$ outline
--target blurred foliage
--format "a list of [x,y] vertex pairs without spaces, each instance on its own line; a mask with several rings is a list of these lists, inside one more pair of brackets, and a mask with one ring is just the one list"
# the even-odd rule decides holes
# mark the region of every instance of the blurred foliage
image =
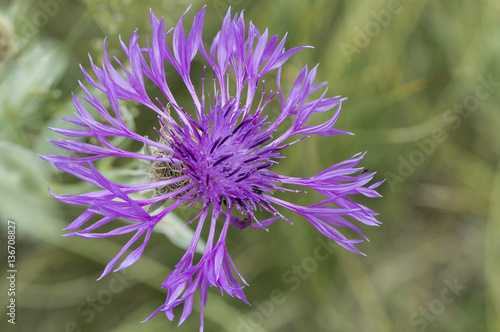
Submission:
[[[433,1],[217,0],[208,1],[204,35],[206,43],[214,36],[227,9],[245,12],[245,17],[263,31],[267,26],[272,34],[287,35],[287,48],[303,45],[315,46],[294,56],[283,71],[284,87],[290,86],[303,65],[313,66],[320,62],[317,81],[329,81],[329,95],[347,96],[337,127],[357,135],[331,138],[313,137],[286,152],[287,159],[277,167],[281,172],[306,177],[361,151],[368,151],[362,165],[377,173],[376,180],[388,179],[380,189],[383,199],[357,199],[380,213],[381,228],[361,227],[372,242],[359,245],[368,256],[359,256],[323,241],[316,230],[302,218],[293,217],[293,227],[282,221],[273,225],[268,233],[259,230],[231,231],[226,242],[237,267],[250,285],[245,291],[252,307],[211,289],[205,314],[205,331],[500,331],[500,183],[499,154],[500,48],[499,3],[494,1]],[[102,59],[103,40],[106,35],[110,54],[121,58],[118,34],[126,41],[137,27],[143,43],[150,32],[149,8],[165,19],[167,28],[173,26],[189,4],[182,0],[110,1],[12,0],[0,4],[0,181],[1,259],[5,261],[5,222],[10,217],[17,222],[17,325],[7,324],[4,311],[0,317],[1,330],[26,331],[198,331],[197,311],[180,327],[160,316],[145,324],[138,324],[163,302],[166,294],[159,286],[182,255],[185,241],[173,243],[160,234],[153,235],[142,259],[123,273],[116,273],[96,282],[105,264],[120,250],[124,238],[89,240],[61,237],[62,229],[84,210],[58,203],[46,189],[47,182],[55,193],[78,193],[90,189],[42,161],[35,154],[60,153],[45,140],[58,137],[46,127],[68,127],[59,117],[72,115],[71,91],[80,96],[79,80],[84,80],[77,64],[89,67],[88,52],[98,64]],[[133,163],[117,168],[112,162],[102,162],[97,166],[108,176],[130,183],[144,182],[145,173],[137,170],[141,166]],[[125,104],[129,124],[142,134],[151,133],[156,116],[143,112],[138,105]],[[180,211],[166,235],[175,239],[190,238],[190,230],[177,226],[194,214],[188,207]],[[315,202],[319,197],[313,193],[296,198],[301,205]],[[194,0],[185,25],[205,3]],[[4,294],[8,282],[1,271],[0,291]]]

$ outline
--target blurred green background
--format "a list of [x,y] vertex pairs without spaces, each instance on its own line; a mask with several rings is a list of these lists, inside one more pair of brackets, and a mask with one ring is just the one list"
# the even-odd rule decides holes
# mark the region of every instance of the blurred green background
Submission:
[[[500,115],[498,108],[500,97],[500,3],[496,1],[305,1],[221,0],[202,2],[196,0],[184,24],[189,27],[194,13],[207,3],[204,40],[210,43],[230,5],[234,11],[245,10],[246,21],[252,20],[259,29],[282,36],[288,32],[287,48],[303,45],[315,46],[291,58],[283,73],[284,86],[290,86],[303,65],[320,65],[316,82],[329,81],[329,95],[348,96],[336,127],[357,134],[332,138],[312,137],[286,152],[287,159],[278,166],[281,173],[307,177],[360,151],[369,151],[361,165],[377,173],[375,180],[388,179],[379,189],[383,199],[354,198],[381,214],[382,227],[360,227],[372,242],[358,246],[367,256],[358,255],[326,242],[305,219],[293,216],[294,226],[280,220],[267,233],[261,230],[229,231],[227,248],[250,286],[245,288],[251,307],[211,288],[205,313],[205,331],[500,331]],[[140,261],[122,273],[114,273],[96,283],[105,265],[119,250],[127,238],[89,240],[61,237],[62,231],[84,209],[60,204],[47,192],[47,182],[56,193],[83,193],[89,186],[62,174],[35,155],[59,152],[45,141],[57,137],[46,126],[66,127],[60,116],[72,116],[71,90],[80,95],[78,80],[84,80],[77,64],[90,68],[87,52],[98,62],[102,60],[102,40],[107,35],[110,53],[124,59],[119,50],[118,34],[126,41],[137,27],[143,43],[150,33],[149,8],[166,19],[166,27],[172,27],[189,3],[185,1],[2,0],[0,26],[0,204],[2,267],[6,266],[7,219],[15,220],[17,241],[16,326],[7,323],[6,311],[8,282],[6,268],[0,271],[1,331],[198,331],[199,302],[190,318],[179,328],[161,315],[144,324],[138,324],[163,303],[166,293],[159,286],[183,254],[182,241],[176,245],[167,239],[190,235],[182,230],[156,232]],[[137,105],[130,105],[128,114],[130,123],[143,134],[155,126],[154,115],[141,113]],[[114,168],[110,163],[99,163],[101,171],[125,181],[138,181],[139,170]],[[320,197],[312,193],[294,200],[302,205],[316,202]],[[177,213],[184,222],[193,212],[186,209]],[[273,72],[265,81],[274,82]]]

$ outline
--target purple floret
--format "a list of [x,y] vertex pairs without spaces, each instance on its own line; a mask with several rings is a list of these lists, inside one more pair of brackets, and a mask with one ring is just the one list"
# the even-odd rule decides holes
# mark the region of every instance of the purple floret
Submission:
[[[65,229],[73,232],[65,235],[89,238],[100,238],[132,233],[130,240],[105,268],[101,277],[129,266],[139,260],[156,224],[180,205],[199,206],[199,214],[186,224],[197,223],[190,247],[161,286],[168,290],[166,301],[147,320],[163,311],[170,320],[174,319],[173,309],[182,303],[184,308],[179,325],[192,313],[195,292],[199,292],[201,300],[201,332],[203,328],[203,312],[209,287],[218,287],[220,291],[247,301],[243,292],[244,279],[238,272],[226,249],[225,242],[230,225],[238,229],[255,228],[265,229],[278,219],[288,220],[279,212],[288,210],[304,217],[321,233],[347,249],[359,253],[354,244],[363,241],[346,237],[337,229],[341,227],[353,230],[366,239],[360,229],[346,217],[368,225],[378,225],[375,212],[347,197],[358,194],[370,197],[381,196],[374,190],[384,181],[369,184],[375,173],[359,172],[364,169],[357,166],[365,154],[359,153],[309,178],[298,178],[277,174],[271,169],[283,157],[282,150],[314,134],[325,136],[349,133],[333,128],[345,97],[327,97],[325,84],[313,84],[318,67],[302,69],[287,95],[281,89],[281,68],[292,55],[306,47],[284,48],[286,36],[280,41],[277,35],[269,38],[267,28],[262,35],[251,22],[246,28],[242,13],[233,17],[228,12],[219,31],[209,49],[205,49],[202,38],[205,7],[195,17],[187,38],[183,25],[184,13],[174,28],[165,33],[163,20],[158,20],[151,11],[152,36],[141,49],[137,30],[131,37],[128,46],[121,41],[123,51],[131,64],[125,67],[115,58],[118,70],[112,66],[104,44],[104,60],[100,68],[90,59],[94,78],[82,67],[85,78],[90,85],[107,96],[109,109],[82,84],[84,105],[74,94],[75,116],[63,119],[83,129],[51,129],[65,136],[81,138],[93,137],[92,143],[59,139],[51,143],[74,154],[70,156],[49,155],[41,157],[61,170],[96,186],[102,190],[78,195],[52,195],[63,203],[87,206],[86,210]],[[110,181],[96,169],[94,162],[107,157],[139,159],[153,165],[149,182],[136,185],[124,185]],[[134,132],[124,123],[119,100],[133,100],[156,112],[159,121],[150,127],[158,127],[159,140],[154,140]],[[165,63],[174,68],[180,76],[193,101],[187,105],[178,104],[166,80]],[[274,193],[286,191],[302,195],[310,188],[325,196],[321,201],[310,206],[301,206],[276,197]],[[123,137],[145,144],[149,153],[132,152],[119,148],[110,142],[112,137]],[[95,233],[96,229],[117,219],[123,217],[132,223],[105,233]],[[210,227],[203,257],[195,259],[195,252],[203,227]],[[264,75],[277,69],[277,92],[265,91]],[[330,120],[318,125],[306,125],[310,117],[319,112],[331,112]],[[163,94],[162,98],[151,100],[145,88],[145,80],[154,83]],[[191,65],[196,54],[207,63],[202,73],[191,72]],[[269,120],[269,103],[274,100],[281,105],[276,120]],[[154,190],[152,197],[145,199],[133,199],[130,194]],[[142,242],[116,266],[121,256],[141,238]],[[207,94],[206,79],[212,75],[213,87]],[[257,220],[255,210],[268,215],[267,219]],[[222,230],[216,235],[216,222],[223,223]],[[310,97],[323,88],[319,98]],[[293,190],[289,187],[302,186],[304,190]]]

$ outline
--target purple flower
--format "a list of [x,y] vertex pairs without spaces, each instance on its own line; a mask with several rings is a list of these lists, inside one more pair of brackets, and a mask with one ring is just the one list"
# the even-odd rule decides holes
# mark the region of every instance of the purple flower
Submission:
[[[265,228],[280,218],[288,221],[278,210],[289,210],[304,217],[320,232],[345,248],[360,253],[353,245],[363,240],[346,238],[337,228],[344,227],[353,230],[366,239],[359,228],[344,217],[349,217],[367,225],[378,225],[375,212],[351,200],[349,196],[357,194],[373,197],[381,196],[374,190],[383,182],[368,185],[375,173],[367,173],[357,166],[364,154],[358,154],[308,178],[297,178],[277,174],[271,169],[283,157],[280,151],[312,134],[327,136],[348,133],[333,128],[345,98],[327,96],[327,88],[315,99],[310,96],[326,84],[313,84],[317,68],[303,67],[287,96],[282,90],[280,83],[281,67],[292,55],[307,47],[298,47],[285,51],[284,46],[286,37],[280,41],[277,36],[269,37],[267,29],[262,35],[251,22],[246,28],[242,13],[231,18],[229,10],[220,29],[208,50],[202,43],[202,34],[205,8],[195,16],[187,39],[182,23],[185,13],[174,28],[165,33],[163,19],[159,21],[151,12],[153,35],[142,49],[139,45],[137,31],[131,36],[128,47],[121,41],[122,49],[130,62],[130,67],[124,66],[116,59],[120,71],[114,69],[104,46],[104,60],[100,68],[91,61],[94,78],[82,68],[83,74],[90,85],[104,93],[109,101],[109,109],[82,84],[84,103],[72,95],[76,109],[75,117],[64,119],[84,129],[51,129],[68,137],[93,137],[92,143],[60,139],[52,142],[55,146],[80,155],[74,156],[49,155],[41,157],[63,171],[96,186],[101,190],[79,195],[52,195],[66,204],[89,206],[86,210],[65,229],[75,232],[66,235],[87,238],[100,238],[131,233],[132,237],[106,267],[101,277],[129,266],[140,258],[155,226],[161,219],[181,205],[200,206],[200,212],[190,223],[197,223],[193,238],[185,254],[161,286],[168,290],[166,301],[147,320],[162,311],[172,321],[174,307],[183,304],[179,325],[191,314],[195,292],[199,292],[201,300],[201,332],[203,328],[203,309],[206,304],[208,288],[216,286],[222,291],[246,301],[242,288],[244,283],[225,247],[225,240],[231,224],[239,229],[252,228]],[[106,157],[118,157],[145,160],[149,165],[149,182],[137,185],[125,185],[110,181],[96,169],[93,162]],[[134,132],[125,124],[119,100],[134,100],[158,114],[158,141]],[[275,193],[288,191],[303,195],[305,191],[290,190],[289,185],[314,189],[324,196],[323,200],[310,206],[301,206],[276,197]],[[165,63],[172,66],[179,74],[192,99],[187,105],[180,104],[171,92],[165,73]],[[145,144],[144,153],[127,151],[112,144],[112,137],[123,137]],[[102,234],[92,232],[120,217],[127,219],[132,223]],[[195,261],[195,250],[204,227],[210,227],[204,255]],[[267,91],[263,80],[265,73],[277,70],[277,92]],[[332,117],[320,125],[305,125],[312,114],[331,111]],[[161,98],[150,99],[145,87],[146,79],[155,84],[162,93]],[[191,65],[197,53],[208,64],[202,72],[191,72]],[[267,120],[271,99],[281,104],[279,113],[274,121]],[[148,190],[155,192],[150,199],[132,199],[131,194]],[[117,260],[140,238],[145,239],[125,257],[116,269]],[[269,219],[258,220],[254,211],[269,213]],[[216,235],[216,223],[222,223],[222,231]],[[277,130],[280,125],[287,128],[279,135]],[[209,78],[210,94],[205,80]]]

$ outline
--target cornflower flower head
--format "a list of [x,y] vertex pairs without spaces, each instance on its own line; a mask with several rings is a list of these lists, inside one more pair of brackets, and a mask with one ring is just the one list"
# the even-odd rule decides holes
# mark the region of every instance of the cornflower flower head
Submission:
[[[51,141],[55,146],[80,155],[74,156],[45,155],[41,157],[61,170],[96,186],[101,190],[77,195],[54,195],[60,202],[89,207],[64,230],[74,231],[66,235],[87,238],[101,238],[132,233],[131,238],[105,268],[99,280],[110,272],[124,269],[139,260],[155,226],[159,221],[182,205],[199,205],[199,213],[186,224],[196,224],[194,235],[184,255],[161,286],[167,290],[166,301],[147,320],[163,311],[170,320],[174,319],[173,308],[183,304],[179,325],[192,313],[195,292],[199,292],[201,303],[201,332],[203,328],[203,309],[206,304],[208,288],[215,287],[248,303],[243,292],[244,279],[238,272],[225,246],[228,229],[266,228],[278,219],[288,220],[277,210],[289,210],[305,218],[321,233],[346,249],[359,253],[354,244],[363,240],[346,238],[337,228],[344,227],[353,230],[366,239],[358,227],[344,217],[348,217],[367,225],[378,225],[375,212],[351,200],[348,196],[359,194],[371,197],[381,196],[374,190],[384,181],[369,185],[375,173],[367,173],[357,166],[364,154],[357,154],[310,177],[300,178],[277,174],[271,169],[282,156],[282,150],[312,134],[327,136],[348,133],[333,128],[345,99],[338,96],[327,97],[327,88],[315,99],[310,96],[324,87],[325,83],[313,84],[317,68],[301,70],[287,96],[280,87],[281,67],[293,54],[307,47],[284,48],[286,38],[269,37],[267,29],[262,33],[250,22],[247,28],[242,13],[233,17],[229,10],[209,49],[203,45],[202,36],[205,7],[195,17],[187,38],[183,24],[184,13],[174,28],[165,33],[163,21],[150,14],[153,34],[144,47],[140,47],[137,31],[131,36],[128,46],[120,40],[123,51],[130,62],[130,70],[116,59],[120,72],[112,65],[104,44],[104,59],[100,68],[91,61],[95,79],[81,67],[87,83],[105,94],[109,102],[109,109],[82,84],[84,103],[73,95],[76,116],[64,119],[84,129],[50,128],[59,134],[80,139]],[[111,156],[144,160],[149,164],[148,183],[126,185],[111,181],[95,168],[94,162]],[[134,132],[125,124],[119,100],[134,100],[157,114],[158,141]],[[301,206],[276,197],[274,193],[288,191],[302,194],[306,192],[288,189],[290,185],[313,189],[325,197],[311,206]],[[180,76],[192,100],[186,105],[180,104],[172,93],[166,78],[165,63],[174,68]],[[122,137],[145,144],[144,153],[119,149],[109,141],[114,137]],[[263,78],[269,72],[277,70],[277,92],[266,91]],[[195,251],[204,227],[210,228],[202,258],[195,259]],[[124,218],[132,222],[104,233],[93,231],[117,219]],[[275,121],[268,120],[266,105],[274,98],[280,103],[280,110]],[[330,119],[320,125],[305,125],[312,114],[332,112]],[[192,61],[198,53],[207,64],[201,73],[191,72]],[[150,81],[160,89],[162,96],[152,100],[145,88],[145,81]],[[213,89],[211,94],[206,92],[206,67],[212,75]],[[152,198],[132,199],[133,193],[153,191]],[[116,266],[121,258],[141,237],[143,241]],[[269,219],[258,220],[255,211],[269,214]],[[93,138],[93,143],[81,142],[82,137]],[[286,129],[278,135],[277,127],[286,124]],[[90,113],[90,108],[100,116],[100,122]],[[221,224],[221,232],[216,231],[217,223]],[[200,84],[194,85],[192,78]]]

